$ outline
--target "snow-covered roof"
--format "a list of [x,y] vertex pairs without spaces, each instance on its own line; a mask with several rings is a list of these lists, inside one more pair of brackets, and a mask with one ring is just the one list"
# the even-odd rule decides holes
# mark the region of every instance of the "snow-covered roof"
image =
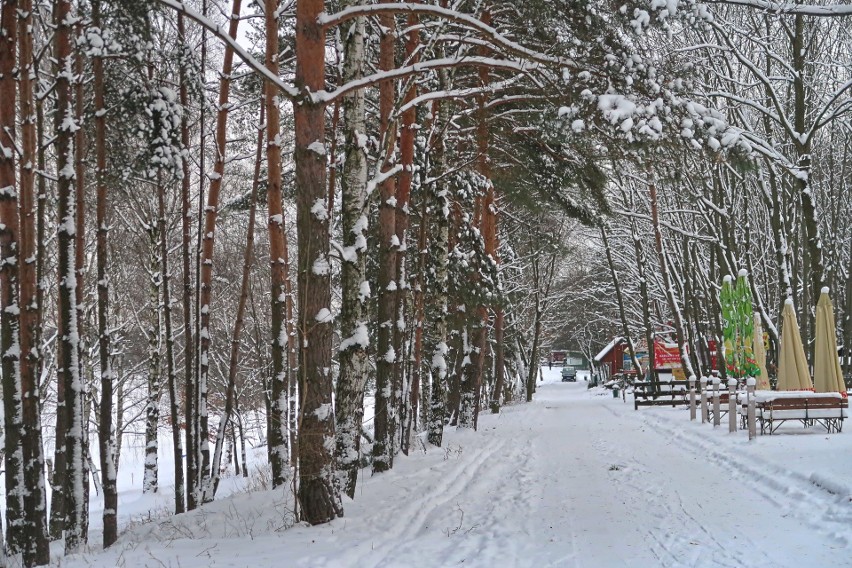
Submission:
[[593,358],[595,362],[599,362],[619,343],[623,340],[623,337],[617,336]]

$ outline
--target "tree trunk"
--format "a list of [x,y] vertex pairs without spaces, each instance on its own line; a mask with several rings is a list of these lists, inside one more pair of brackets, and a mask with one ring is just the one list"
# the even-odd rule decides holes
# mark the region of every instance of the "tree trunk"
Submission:
[[[378,242],[379,249],[377,289],[378,301],[378,320],[376,362],[376,383],[373,456],[373,474],[389,470],[393,466],[394,442],[396,428],[395,411],[394,368],[398,355],[394,349],[395,293],[398,286],[396,270],[396,257],[399,243],[396,233],[396,181],[392,176],[380,184]],[[397,134],[390,121],[394,103],[394,82],[385,80],[380,86],[379,105],[381,138],[386,149],[382,171],[390,169]],[[393,14],[381,14],[379,19],[383,32],[380,41],[379,68],[382,72],[394,69],[395,19]]]
[[[480,223],[480,232],[483,238],[486,262],[496,262],[497,252],[496,227],[497,217],[495,189],[491,181],[490,136],[485,96],[480,94],[477,98],[477,147],[478,151],[477,170],[485,178],[487,185],[485,194],[481,200],[478,212]],[[486,358],[486,351],[488,336],[489,313],[493,306],[482,304],[477,307],[478,326],[476,327],[472,343],[473,377],[473,417],[472,428],[477,428]],[[480,87],[487,87],[491,81],[488,68],[483,66],[478,69]],[[482,24],[491,26],[491,13],[486,6],[481,15]],[[479,50],[483,56],[489,56],[490,49],[483,46]],[[498,282],[490,283],[496,292]],[[483,280],[483,275],[477,275],[478,280]]]
[[622,291],[612,254],[607,235],[606,228],[603,224],[600,228],[602,240],[613,284],[616,294],[616,298],[619,311],[619,318],[621,322],[622,332],[627,342],[632,362],[637,372],[637,378],[643,376],[643,370],[636,355],[636,351],[628,325],[627,316],[623,299]]
[[[396,213],[395,224],[396,240],[398,244],[396,261],[397,287],[395,294],[394,349],[397,354],[394,375],[394,394],[398,403],[398,427],[400,438],[400,450],[407,455],[409,444],[408,435],[410,431],[408,425],[413,407],[411,401],[411,392],[413,388],[410,374],[405,371],[406,319],[407,305],[411,288],[408,280],[406,264],[407,234],[410,222],[408,213],[414,174],[415,135],[418,128],[416,121],[416,107],[412,105],[403,112],[400,133],[400,156],[402,169],[399,175],[396,199]],[[413,65],[419,61],[418,50],[420,38],[417,15],[409,14],[406,26],[408,31],[405,46],[406,64]],[[410,77],[403,101],[404,105],[412,103],[417,96],[416,77]]]
[[39,373],[41,354],[39,340],[42,321],[37,302],[38,279],[36,257],[39,246],[36,238],[34,166],[37,162],[37,138],[33,86],[35,75],[33,67],[32,0],[22,0],[18,14],[18,31],[20,46],[20,107],[22,140],[21,145],[20,192],[20,229],[18,247],[20,326],[20,365],[23,431],[21,441],[25,494],[23,500],[25,521],[23,535],[25,541],[22,558],[25,566],[49,564],[49,544],[46,531],[46,504],[43,449],[41,431]]
[[[268,224],[271,270],[271,294],[272,376],[270,408],[269,441],[273,488],[283,485],[289,477],[288,437],[286,420],[288,380],[292,367],[285,358],[289,352],[290,332],[287,328],[287,305],[289,293],[287,288],[289,265],[283,212],[281,182],[280,111],[274,87],[267,83],[265,90],[267,161]],[[277,12],[277,0],[266,0],[266,66],[274,73],[278,74],[278,21],[274,16]]]
[[[370,370],[368,354],[369,336],[366,319],[366,303],[370,296],[369,283],[366,272],[367,230],[366,194],[367,174],[367,158],[364,143],[367,130],[365,118],[365,90],[356,90],[343,99],[345,158],[341,180],[342,234],[344,251],[341,269],[341,340],[339,357],[340,369],[336,393],[336,457],[340,487],[350,498],[354,498],[360,459],[360,443],[363,415],[364,391]],[[342,81],[346,83],[362,77],[365,63],[365,18],[355,18],[344,32],[344,63]],[[361,0],[352,0],[342,4],[340,8],[361,5]]]
[[16,85],[15,78],[17,43],[16,11],[18,7],[14,0],[2,4],[2,34],[0,38],[0,97],[4,103],[0,107],[0,144],[3,150],[0,154],[0,251],[0,297],[3,309],[0,313],[0,352],[2,356],[2,387],[4,407],[3,433],[4,437],[7,541],[10,552],[16,553],[25,547],[24,513],[24,462],[22,454],[22,441],[23,425],[21,421],[22,389],[20,369],[18,278],[19,266],[17,259],[20,244],[17,184],[15,167],[16,127]]
[[[226,45],[223,58],[222,70],[219,86],[215,140],[216,154],[208,192],[202,241],[202,252],[199,301],[200,307],[200,320],[198,382],[198,441],[201,458],[197,477],[198,483],[193,492],[196,496],[196,503],[208,491],[210,456],[208,428],[207,393],[211,336],[210,319],[213,276],[213,259],[216,222],[218,215],[220,193],[225,166],[227,133],[227,124],[230,107],[229,97],[233,64],[233,49]],[[232,39],[236,39],[242,0],[233,0],[230,14],[228,34]]]
[[297,497],[301,507],[301,518],[311,524],[325,523],[343,515],[343,511],[335,481],[333,457],[334,441],[334,416],[332,408],[331,343],[333,331],[331,309],[328,214],[325,208],[326,186],[326,166],[324,105],[311,100],[309,95],[325,88],[325,35],[317,19],[324,10],[324,0],[299,0],[296,9],[296,65],[295,82],[304,97],[294,107],[295,129],[295,157],[299,261],[298,277],[299,307],[298,311],[300,392],[302,397],[301,426],[299,437],[299,484]]
[[[197,454],[197,433],[195,429],[195,375],[193,371],[193,363],[195,351],[192,329],[192,308],[191,239],[191,181],[189,160],[182,160],[181,199],[181,225],[182,231],[181,250],[183,273],[183,291],[182,295],[184,350],[184,421],[186,445],[186,462],[185,479],[181,490],[188,502],[187,508],[192,509],[195,505],[193,490],[193,484],[197,474],[197,466],[195,458]],[[189,103],[185,57],[179,67],[179,95],[181,108],[188,109]],[[188,113],[184,111],[181,118],[181,145],[189,151],[190,141]],[[185,53],[188,49],[186,42],[183,14],[178,13],[177,25],[180,47]],[[185,510],[183,504],[176,504],[176,513]],[[178,490],[176,478],[176,500]]]
[[685,374],[688,378],[694,374],[686,349],[683,319],[671,280],[668,263],[663,245],[661,228],[660,227],[657,196],[657,190],[655,182],[649,181],[648,186],[650,199],[651,213],[655,242],[655,247],[658,259],[659,265],[665,288],[665,295],[674,319],[674,324],[681,360]]
[[[433,304],[429,324],[434,344],[431,350],[430,367],[432,381],[429,403],[429,416],[427,426],[429,443],[440,448],[442,444],[443,430],[447,413],[446,407],[448,366],[448,353],[447,336],[450,220],[449,216],[450,206],[444,174],[446,170],[446,151],[443,133],[448,124],[449,116],[449,107],[437,99],[432,106],[433,119],[436,124],[432,150],[432,170],[429,175],[433,180],[429,188],[428,198],[435,213],[435,232],[432,246],[434,265]],[[439,71],[439,88],[444,89],[448,88],[448,75],[446,71]]]
[[[794,141],[797,157],[795,183],[800,197],[805,237],[804,249],[807,255],[807,272],[810,278],[803,281],[803,291],[807,299],[802,304],[802,333],[804,337],[811,338],[815,323],[815,303],[825,282],[825,266],[817,206],[813,193],[815,189],[810,182],[812,154],[811,139],[802,135]],[[793,43],[793,62],[794,128],[797,133],[807,133],[808,104],[805,85],[808,50],[805,46],[805,21],[802,15],[795,15]],[[805,348],[809,361],[813,363],[814,342],[806,339]]]
[[[97,196],[96,215],[97,288],[98,352],[99,370],[101,382],[101,398],[99,408],[99,429],[98,433],[101,473],[104,503],[103,514],[103,548],[111,546],[118,538],[117,519],[118,496],[117,491],[117,464],[115,460],[115,440],[113,428],[113,393],[114,377],[111,361],[111,339],[108,322],[109,307],[108,246],[109,222],[107,216],[108,198],[106,182],[106,108],[104,94],[104,57],[98,56],[93,58],[95,119],[96,177]],[[92,4],[93,26],[101,30],[100,8],[101,2],[97,1]]]
[[160,238],[159,245],[160,249],[159,253],[161,274],[160,281],[163,306],[162,321],[165,346],[165,368],[168,391],[169,391],[170,416],[173,446],[173,458],[175,470],[175,514],[184,512],[185,491],[183,471],[183,451],[180,432],[179,401],[177,397],[177,382],[174,352],[174,337],[172,327],[172,321],[171,292],[170,288],[171,276],[169,271],[168,254],[169,250],[168,227],[166,220],[165,199],[165,187],[158,183],[158,230]]
[[243,268],[240,291],[232,336],[228,372],[228,380],[224,411],[220,419],[218,428],[210,474],[211,480],[208,491],[204,496],[204,502],[212,502],[219,485],[222,450],[228,427],[231,421],[236,393],[236,380],[238,371],[240,348],[240,340],[249,288],[251,271],[254,261],[254,238],[257,198],[264,137],[264,121],[265,113],[262,105],[261,107],[257,146],[247,229],[246,246],[244,251]]
[[147,333],[148,345],[148,370],[145,441],[145,453],[143,487],[143,493],[156,493],[158,488],[158,440],[159,406],[161,387],[161,375],[160,346],[162,333],[160,319],[160,288],[161,270],[159,254],[159,238],[156,222],[152,221],[151,225],[148,229],[150,262],[149,271],[149,316]]
[[[87,541],[84,497],[87,483],[84,466],[85,453],[83,398],[84,386],[80,371],[80,340],[77,317],[76,285],[76,218],[74,195],[75,174],[71,144],[73,137],[74,121],[67,118],[74,115],[71,98],[70,78],[68,73],[58,73],[56,82],[55,143],[57,160],[58,224],[57,232],[59,293],[58,298],[58,345],[57,366],[58,382],[62,382],[64,393],[64,425],[57,424],[57,436],[64,432],[65,446],[64,472],[56,471],[63,484],[65,550],[67,555],[77,552]],[[72,69],[71,0],[57,0],[55,4],[54,20],[56,31],[54,37],[57,69]]]

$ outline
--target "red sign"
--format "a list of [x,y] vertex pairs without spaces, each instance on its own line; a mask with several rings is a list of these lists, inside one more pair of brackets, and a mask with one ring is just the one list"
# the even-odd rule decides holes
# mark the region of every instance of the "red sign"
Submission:
[[657,340],[659,341],[655,341],[654,350],[654,368],[673,368],[681,366],[680,352],[676,343],[667,343]]
[[710,355],[710,360],[711,370],[718,370],[717,363],[717,356],[716,358],[717,353],[716,349],[717,349],[716,341],[713,339],[709,339],[707,343],[708,350]]

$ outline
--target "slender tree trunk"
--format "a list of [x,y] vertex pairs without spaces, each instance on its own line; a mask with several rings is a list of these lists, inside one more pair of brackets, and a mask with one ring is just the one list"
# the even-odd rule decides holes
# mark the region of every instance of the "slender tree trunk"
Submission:
[[628,325],[627,316],[624,304],[621,286],[613,259],[605,225],[601,226],[600,231],[611,276],[615,290],[622,331],[627,342],[631,357],[634,367],[637,371],[637,377],[641,377],[644,373],[636,355],[636,351]]
[[[378,301],[378,321],[376,359],[376,383],[373,456],[373,474],[392,469],[396,423],[394,380],[394,366],[398,356],[394,348],[395,292],[398,286],[396,270],[396,257],[399,243],[396,233],[396,181],[392,176],[380,184],[378,242],[379,249],[377,289]],[[381,138],[387,148],[382,171],[390,169],[396,143],[396,133],[390,121],[394,103],[394,82],[386,81],[380,85],[379,104]],[[395,42],[395,17],[391,14],[384,14],[379,17],[383,33],[380,42],[379,67],[383,72],[395,68],[394,56]]]
[[674,319],[675,330],[683,369],[687,377],[695,374],[686,351],[687,347],[685,342],[684,325],[680,307],[674,291],[665,250],[663,244],[659,218],[656,182],[649,181],[648,187],[649,191],[652,221],[655,240],[655,247],[665,288],[665,295]]
[[[88,427],[91,407],[85,395],[89,388],[86,374],[88,353],[84,339],[86,337],[84,328],[86,320],[84,296],[86,230],[85,217],[85,168],[84,159],[86,139],[84,124],[84,70],[82,52],[78,49],[75,53],[75,82],[74,91],[76,131],[74,135],[75,199],[75,254],[74,269],[76,274],[75,299],[77,312],[78,360],[83,413],[82,419],[83,431],[81,435],[83,442],[82,475],[85,481],[81,501],[81,510],[83,541],[87,541],[89,518],[89,490],[90,458],[88,444]],[[82,24],[77,21],[75,41],[80,39],[83,32]]]
[[324,105],[311,101],[309,94],[325,89],[325,36],[317,17],[324,12],[324,0],[299,0],[296,9],[296,63],[295,82],[304,97],[294,107],[295,129],[295,157],[298,235],[299,239],[298,277],[299,307],[298,312],[300,393],[302,397],[301,424],[299,435],[299,484],[297,497],[301,506],[301,518],[311,524],[324,523],[342,515],[343,511],[335,481],[333,458],[334,440],[334,416],[332,407],[331,347],[332,331],[328,213],[325,208],[326,186],[326,165]]
[[54,36],[56,57],[58,68],[66,71],[58,73],[56,83],[55,142],[58,178],[57,184],[58,200],[58,278],[59,284],[58,307],[58,348],[57,365],[58,381],[64,385],[64,425],[57,424],[57,433],[64,432],[65,446],[65,472],[56,471],[63,483],[65,505],[64,528],[66,554],[77,552],[86,542],[86,526],[84,497],[87,480],[84,474],[85,449],[83,399],[83,379],[80,375],[80,340],[77,317],[75,257],[76,259],[76,217],[74,195],[75,174],[71,144],[75,127],[74,122],[69,69],[73,68],[71,0],[56,0],[54,18],[56,28]]
[[160,281],[163,306],[162,319],[164,342],[165,346],[164,355],[165,360],[164,365],[169,395],[170,418],[172,434],[173,450],[173,459],[175,471],[175,513],[179,514],[185,511],[185,489],[183,469],[183,451],[180,430],[180,420],[174,348],[174,338],[172,322],[171,283],[168,258],[169,247],[168,228],[166,220],[165,197],[165,187],[158,183],[158,230],[160,238],[159,243],[159,261],[161,272]]
[[[430,184],[428,198],[435,213],[435,233],[432,247],[434,263],[433,304],[429,324],[434,344],[431,350],[430,367],[432,382],[429,403],[428,433],[427,437],[430,444],[438,447],[442,445],[443,430],[447,413],[447,398],[448,354],[447,335],[449,270],[450,206],[446,183],[443,177],[446,170],[446,154],[444,130],[448,126],[449,109],[446,103],[436,100],[432,106],[433,120],[436,124],[432,150],[432,171],[429,176],[435,181]],[[448,75],[446,71],[439,71],[439,88],[444,89],[448,88]]]
[[[340,487],[350,498],[354,498],[360,459],[360,444],[363,415],[364,391],[370,370],[368,354],[369,336],[366,319],[366,303],[370,296],[369,282],[366,274],[367,230],[366,194],[367,174],[365,103],[365,90],[356,90],[343,99],[345,159],[341,179],[342,230],[344,251],[341,270],[341,341],[339,358],[340,368],[336,393],[336,457]],[[355,18],[344,32],[344,63],[342,81],[346,83],[362,77],[365,63],[365,18]],[[341,9],[361,4],[361,0],[352,0],[341,5]]]
[[[480,95],[477,102],[477,147],[478,151],[477,170],[486,179],[486,189],[479,206],[480,230],[483,240],[486,262],[496,263],[497,252],[496,229],[496,198],[494,185],[491,181],[490,134],[485,95]],[[471,387],[473,391],[473,416],[472,428],[477,429],[483,383],[486,366],[489,321],[492,305],[483,304],[477,306],[477,325],[472,339],[473,383]],[[479,86],[486,87],[491,82],[488,68],[484,66],[479,68]],[[485,26],[491,26],[491,10],[486,4],[480,18]],[[487,56],[490,50],[483,46],[479,51],[483,56]],[[497,281],[489,283],[496,291]],[[485,278],[478,274],[477,279],[481,281]]]
[[[403,112],[400,133],[400,154],[402,169],[399,175],[396,199],[395,233],[398,244],[396,263],[397,285],[395,302],[394,349],[397,354],[394,375],[394,395],[398,402],[398,408],[400,440],[400,450],[407,455],[410,441],[408,423],[411,418],[414,406],[411,402],[411,393],[414,389],[411,375],[405,372],[406,314],[411,287],[408,281],[406,262],[407,242],[407,233],[409,226],[409,206],[414,175],[415,138],[418,127],[416,123],[416,106],[411,106]],[[408,32],[405,47],[406,64],[413,65],[419,61],[418,51],[420,40],[418,17],[414,14],[409,14],[406,26]],[[411,104],[417,96],[416,78],[412,77],[408,81],[408,85],[403,100],[403,104]]]
[[204,502],[211,502],[214,498],[219,485],[222,450],[228,427],[231,421],[236,393],[236,380],[239,369],[240,339],[242,332],[245,309],[249,290],[251,270],[254,262],[254,235],[256,218],[257,198],[264,137],[264,121],[265,113],[262,105],[261,108],[255,164],[247,227],[246,247],[244,253],[240,293],[232,336],[229,360],[228,380],[224,412],[220,418],[211,468],[211,482],[207,492],[204,497]]
[[[288,379],[293,367],[287,361],[290,339],[290,331],[287,327],[287,305],[289,292],[287,288],[289,266],[282,201],[282,189],[279,100],[272,85],[267,84],[265,88],[267,169],[268,175],[267,191],[268,195],[268,224],[271,270],[271,299],[272,371],[269,440],[273,488],[285,484],[289,477],[288,435],[286,422]],[[277,12],[278,0],[266,0],[266,66],[274,73],[278,74],[278,21],[274,16]]]
[[44,463],[41,431],[39,373],[41,354],[38,340],[42,323],[37,303],[37,250],[35,210],[35,165],[37,161],[37,137],[33,87],[35,76],[33,64],[32,0],[22,0],[18,14],[18,34],[20,45],[20,113],[21,117],[20,206],[20,228],[18,249],[20,324],[20,369],[22,401],[21,406],[23,429],[21,441],[25,494],[23,498],[25,524],[23,534],[25,542],[22,557],[24,566],[45,565],[49,563],[49,545],[46,529],[46,505]]
[[[199,343],[198,404],[199,444],[201,459],[198,477],[198,485],[194,490],[197,502],[206,493],[209,480],[210,453],[208,432],[207,397],[211,335],[210,320],[213,274],[213,259],[216,222],[218,215],[220,193],[225,166],[228,115],[230,108],[229,96],[233,66],[233,49],[226,45],[223,58],[222,73],[220,77],[215,140],[216,154],[208,192],[203,235],[200,287],[200,328]],[[233,0],[230,15],[228,34],[231,38],[236,38],[241,8],[241,0]]]
[[[196,398],[196,376],[194,372],[195,343],[193,338],[192,321],[191,225],[191,181],[189,160],[182,160],[181,194],[182,236],[181,247],[183,270],[183,290],[182,297],[184,348],[184,421],[186,444],[186,467],[184,489],[188,509],[195,509],[197,495],[194,491],[198,470],[197,459],[197,427],[195,402]],[[186,67],[183,62],[179,67],[179,97],[181,106],[184,110],[181,120],[181,145],[188,150],[190,146],[189,121],[188,116],[189,100]],[[180,47],[183,52],[182,62],[187,60],[189,49],[186,43],[185,27],[183,15],[178,12],[177,25]],[[200,150],[203,159],[203,142]],[[203,132],[203,120],[200,126]]]
[[149,303],[149,316],[147,333],[148,345],[148,370],[145,441],[145,453],[143,487],[143,493],[155,493],[158,489],[158,443],[159,405],[161,389],[161,362],[160,357],[162,330],[161,331],[160,306],[161,269],[159,254],[159,233],[156,227],[157,222],[153,221],[148,229],[150,262]]
[[239,409],[238,402],[238,398],[235,402],[235,411],[237,418],[237,426],[239,431],[239,435],[241,454],[241,460],[243,465],[242,472],[244,478],[248,478],[248,472],[247,457],[245,435],[242,415]]
[[19,331],[19,321],[20,307],[18,293],[19,265],[17,261],[20,243],[15,155],[16,141],[16,85],[15,78],[17,43],[16,1],[3,2],[0,14],[2,21],[0,40],[0,98],[4,102],[0,107],[0,191],[0,297],[3,309],[0,313],[0,352],[2,356],[2,385],[4,408],[3,434],[4,438],[7,543],[10,552],[16,553],[25,547],[24,495],[26,491],[24,483],[24,461],[22,453],[22,386],[21,381]]
[[[811,139],[803,136],[793,140],[797,155],[797,165],[798,174],[794,179],[801,203],[805,240],[804,250],[807,255],[807,271],[809,278],[804,281],[803,291],[808,299],[802,303],[802,332],[804,337],[812,337],[815,323],[815,303],[826,280],[823,247],[820,231],[817,204],[813,194],[814,188],[810,180],[811,175],[812,151]],[[793,56],[793,84],[794,106],[793,117],[795,132],[800,133],[807,133],[808,104],[805,83],[808,74],[807,63],[809,49],[805,45],[805,20],[803,15],[796,15],[794,19]],[[813,363],[814,343],[806,340],[805,347],[809,362]]]
[[[108,195],[106,180],[106,108],[104,94],[104,61],[101,55],[93,58],[95,119],[96,179],[97,194],[96,219],[97,287],[98,355],[101,384],[101,398],[99,408],[99,430],[98,434],[101,472],[104,502],[103,515],[103,545],[105,549],[117,541],[117,509],[118,505],[117,484],[117,464],[115,458],[115,438],[113,428],[113,396],[114,376],[111,364],[111,339],[108,323],[109,306],[108,247],[109,222],[107,217]],[[92,4],[93,26],[101,30],[100,10],[101,2],[97,1]]]

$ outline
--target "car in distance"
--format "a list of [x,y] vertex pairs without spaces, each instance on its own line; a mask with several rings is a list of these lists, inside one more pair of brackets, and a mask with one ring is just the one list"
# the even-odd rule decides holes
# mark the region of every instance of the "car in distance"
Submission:
[[565,366],[561,372],[562,382],[576,382],[576,368],[569,366]]

